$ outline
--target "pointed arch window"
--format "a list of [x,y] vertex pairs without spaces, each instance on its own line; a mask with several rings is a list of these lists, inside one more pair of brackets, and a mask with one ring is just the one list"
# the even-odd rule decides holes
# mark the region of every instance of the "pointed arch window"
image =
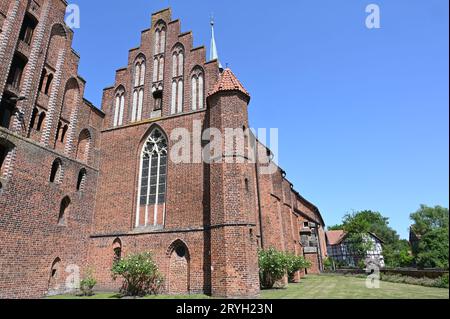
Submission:
[[154,53],[155,55],[164,53],[165,52],[166,38],[166,27],[164,23],[163,22],[159,22],[156,27],[155,32],[155,36]]
[[123,124],[123,118],[125,102],[125,91],[123,88],[119,88],[116,92],[115,96],[114,107],[114,112],[113,125],[114,127],[119,126]]
[[89,154],[91,146],[92,138],[90,133],[88,129],[83,129],[80,133],[78,140],[76,154],[76,158],[81,161],[87,162],[89,158]]
[[52,164],[52,166],[50,175],[50,179],[49,179],[51,183],[59,183],[61,182],[62,174],[61,172],[62,168],[62,161],[58,158],[57,160],[56,158]]
[[152,224],[156,226],[164,223],[164,204],[166,200],[167,170],[168,160],[168,148],[167,139],[160,129],[155,128],[150,134],[143,147],[140,162],[140,172],[138,198],[138,209],[136,219],[136,228],[142,224],[140,216],[144,215],[144,222],[145,226]]
[[131,121],[133,122],[142,120],[142,113],[144,93],[145,78],[146,64],[144,56],[140,56],[136,59],[134,71],[133,96],[132,108]]
[[45,88],[44,94],[48,95],[50,91],[51,85],[54,77],[53,74],[49,74],[47,78],[47,80]]
[[87,174],[86,169],[82,168],[79,172],[77,180],[76,190],[79,191],[83,191],[86,181]]
[[58,225],[61,226],[67,226],[67,217],[69,209],[71,202],[70,198],[66,196],[62,201],[60,207],[60,209],[58,217]]
[[158,82],[163,80],[164,70],[164,56],[154,57],[153,76],[153,82]]
[[192,73],[191,80],[191,104],[192,102],[191,109],[194,110],[203,109],[204,107],[204,77],[203,72],[200,68],[196,68]]
[[181,45],[177,45],[173,51],[172,58],[172,89],[171,110],[171,114],[181,113],[183,111],[184,87],[183,79],[184,69],[184,51]]
[[182,48],[181,47],[177,47],[174,51],[172,57],[172,75],[174,78],[183,76],[184,70],[184,53]]
[[38,89],[39,92],[41,92],[43,88],[44,82],[45,78],[46,80],[47,74],[47,70],[44,68],[42,73]]

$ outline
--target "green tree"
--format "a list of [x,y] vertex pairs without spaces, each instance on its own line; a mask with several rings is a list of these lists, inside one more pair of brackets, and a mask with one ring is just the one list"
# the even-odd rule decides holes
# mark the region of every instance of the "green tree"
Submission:
[[413,246],[413,252],[417,266],[424,268],[449,268],[449,213],[448,209],[440,206],[430,207],[421,204],[421,208],[410,216],[414,223],[411,227],[411,231],[413,231],[419,239],[418,244]]
[[342,230],[344,229],[344,225],[340,224],[335,225],[329,226],[328,225],[328,229],[329,231]]
[[370,243],[367,243],[364,239],[364,234],[370,232],[375,234],[384,241],[383,250],[383,254],[387,267],[402,267],[409,266],[413,262],[409,252],[410,250],[409,244],[407,241],[401,240],[397,232],[389,226],[389,218],[385,217],[380,213],[369,210],[363,210],[365,211],[356,212],[352,214],[348,214],[344,216],[342,225],[332,226],[336,229],[342,229],[348,233],[348,241],[352,243],[352,248],[355,254],[362,258],[365,256],[366,251],[372,248]]
[[386,265],[391,268],[402,267],[408,267],[413,264],[414,258],[410,252],[410,246],[408,240],[397,240],[399,241],[394,241],[390,243],[385,243],[383,249],[383,255],[385,259]]

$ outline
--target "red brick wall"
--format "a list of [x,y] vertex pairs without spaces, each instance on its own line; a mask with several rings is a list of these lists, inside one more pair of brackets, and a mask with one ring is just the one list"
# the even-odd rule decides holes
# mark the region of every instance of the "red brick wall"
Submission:
[[[27,100],[19,103],[18,107],[24,112],[24,123],[16,128],[9,126],[15,133],[0,127],[0,143],[13,144],[12,157],[7,159],[7,175],[0,177],[3,186],[0,192],[0,270],[0,298],[13,297],[39,297],[47,293],[49,288],[51,268],[55,259],[60,258],[58,280],[64,290],[65,279],[70,274],[66,272],[68,265],[77,265],[83,271],[88,259],[88,245],[92,222],[96,192],[99,160],[98,156],[100,144],[99,135],[103,114],[81,100],[84,84],[78,77],[77,70],[79,58],[71,51],[72,32],[66,29],[65,37],[59,36],[51,37],[51,30],[56,23],[63,24],[65,4],[60,0],[37,1],[41,5],[35,8],[26,6],[27,1],[20,1],[19,9],[12,23],[14,29],[6,40],[6,47],[0,68],[0,93],[4,93],[4,82],[9,72],[10,62],[16,49],[27,55],[30,69],[23,74],[22,90],[27,96]],[[89,159],[86,163],[75,160],[74,153],[60,148],[53,150],[57,122],[62,105],[62,98],[64,94],[64,79],[76,78],[80,87],[80,100],[72,105],[77,111],[77,121],[73,123],[71,128],[76,136],[82,129],[89,129],[92,135]],[[57,52],[62,48],[66,49],[66,62],[59,71],[61,75],[61,86],[55,80],[53,87],[54,114],[53,121],[47,115],[44,126],[49,132],[49,146],[40,138],[44,132],[28,137],[29,125],[35,102],[45,111],[49,111],[48,98],[38,101],[38,87],[45,62],[51,68],[56,68]],[[27,49],[17,38],[26,10],[40,21],[38,27],[35,31],[31,46]],[[62,178],[56,183],[51,183],[49,179],[53,161],[58,158],[62,161]],[[67,196],[71,199],[66,218],[66,226],[58,225],[58,218],[62,199]],[[78,192],[76,188],[78,176],[81,169],[85,169],[87,174],[83,189]],[[13,19],[12,10],[15,1],[1,1],[0,12],[9,7],[8,19]]]

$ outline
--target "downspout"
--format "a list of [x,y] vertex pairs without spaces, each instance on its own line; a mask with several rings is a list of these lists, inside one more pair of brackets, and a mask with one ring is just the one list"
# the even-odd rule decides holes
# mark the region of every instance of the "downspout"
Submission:
[[321,243],[322,243],[321,241],[319,228],[323,226],[319,224],[318,225],[317,232],[318,244],[319,254],[318,259],[319,257],[319,268],[320,272],[323,272],[324,268],[323,267],[322,250]]
[[254,154],[255,162],[256,182],[257,194],[258,208],[258,212],[259,226],[261,245],[261,249],[264,249],[264,238],[262,220],[261,196],[260,194],[259,175],[259,170],[258,165],[259,161],[258,154],[258,141],[256,137],[250,129],[250,134],[253,138],[254,139],[250,139],[254,144]]
[[263,233],[262,216],[261,199],[260,192],[259,177],[258,160],[258,156],[256,151],[256,161],[255,165],[256,175],[257,198],[258,204],[259,225],[260,231],[261,247],[264,251],[264,237]]

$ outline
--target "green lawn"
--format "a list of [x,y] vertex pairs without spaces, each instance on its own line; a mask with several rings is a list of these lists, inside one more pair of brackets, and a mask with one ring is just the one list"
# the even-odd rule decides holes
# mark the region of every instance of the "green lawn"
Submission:
[[[413,285],[385,282],[381,281],[379,289],[370,289],[366,288],[364,278],[348,276],[328,275],[322,275],[318,276],[308,276],[302,279],[300,283],[296,284],[289,284],[288,288],[282,289],[264,290],[261,294],[261,299],[449,299],[449,290],[447,289],[425,287]],[[161,296],[149,296],[144,299],[205,299],[210,297],[203,295],[173,296],[159,295]],[[104,299],[119,298],[118,294],[110,293],[99,293],[92,297],[84,298],[89,299]],[[48,297],[51,299],[72,299],[83,298],[70,295]]]
[[326,275],[310,276],[302,279],[300,283],[296,284],[290,284],[287,289],[281,289],[267,290],[262,292],[262,298],[267,299],[449,299],[449,289],[424,287],[422,286],[393,283],[381,281],[379,289],[367,289],[365,283],[365,278],[354,277],[350,276]]

